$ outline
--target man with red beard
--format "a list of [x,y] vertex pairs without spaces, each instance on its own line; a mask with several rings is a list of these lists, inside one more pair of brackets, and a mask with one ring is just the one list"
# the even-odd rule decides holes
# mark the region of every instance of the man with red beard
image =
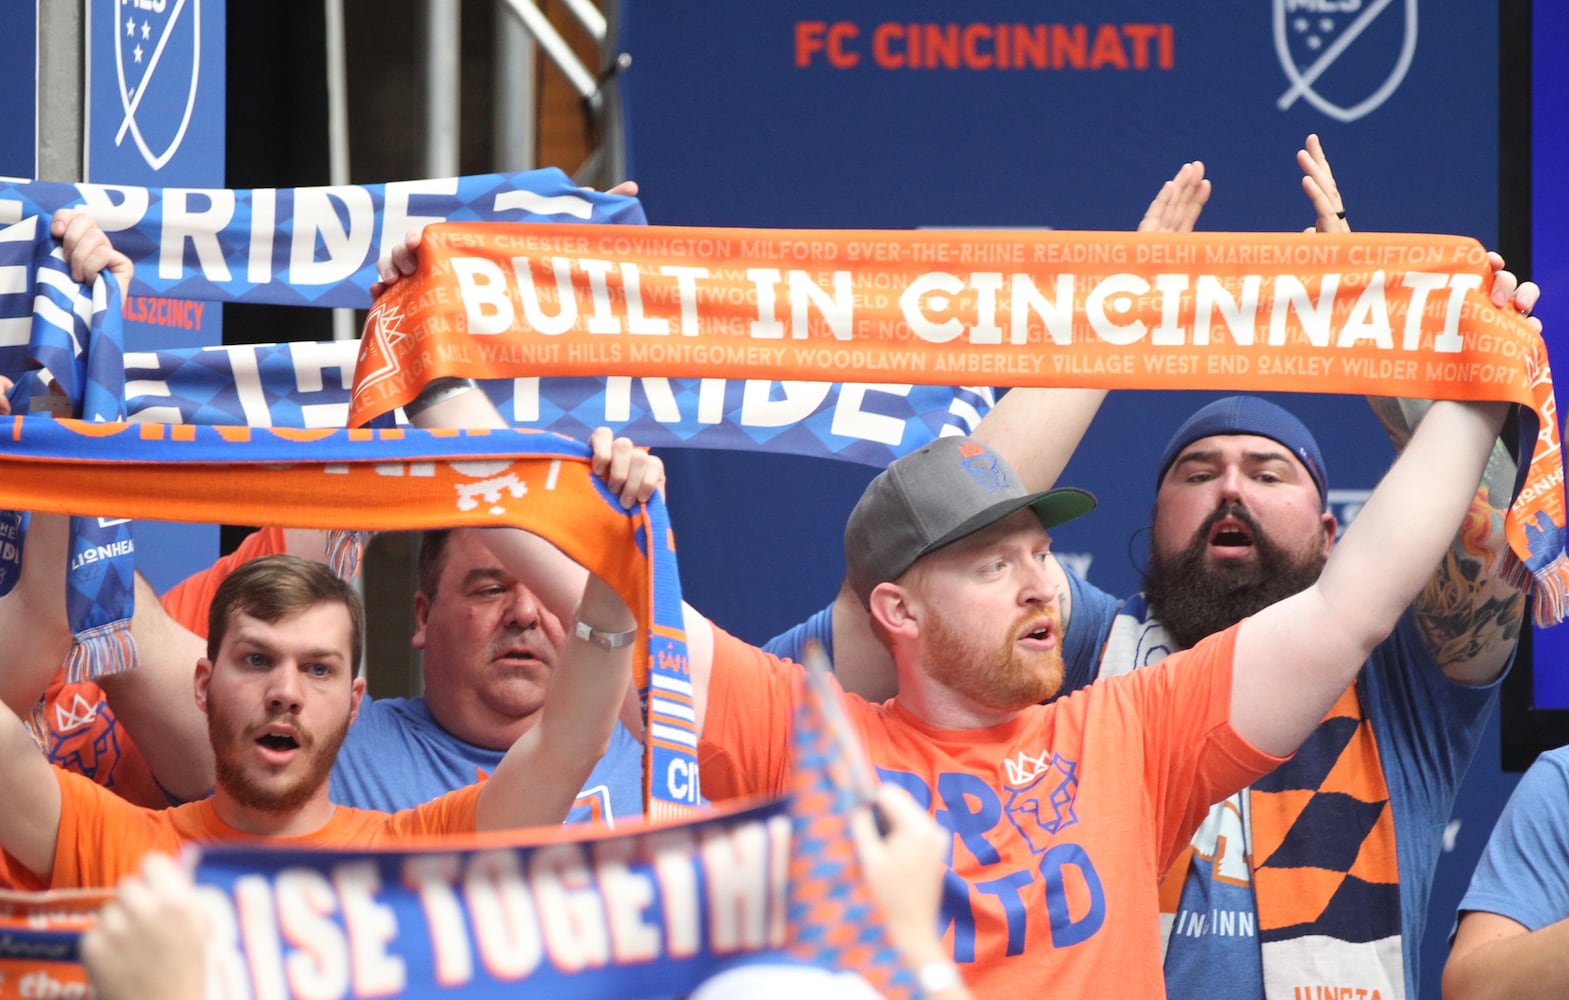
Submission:
[[29,887],[108,886],[134,871],[149,851],[175,852],[183,842],[273,839],[292,844],[373,846],[402,844],[446,835],[560,823],[608,741],[630,676],[632,615],[617,594],[591,574],[582,589],[577,621],[586,624],[566,638],[542,717],[511,749],[488,781],[460,789],[413,809],[391,814],[339,806],[330,799],[329,777],[340,745],[358,712],[365,681],[354,674],[362,651],[363,610],[357,593],[319,563],[279,554],[252,561],[233,572],[218,589],[210,611],[207,653],[195,666],[195,704],[206,716],[217,772],[217,787],[211,798],[165,810],[138,808],[81,776],[51,766],[37,753],[19,719],[8,709],[0,710],[0,785],[8,807],[0,811],[0,846]]
[[[1419,943],[1444,830],[1522,628],[1524,576],[1506,548],[1503,518],[1513,494],[1515,463],[1497,442],[1461,529],[1432,577],[1290,763],[1212,808],[1189,847],[1162,876],[1161,939],[1168,993],[1182,997],[1289,998],[1323,988],[1359,996],[1417,996]],[[1154,665],[1319,580],[1339,526],[1328,512],[1325,464],[1311,432],[1285,410],[1256,398],[1234,397],[1201,409],[1173,435],[1158,469],[1149,566],[1142,592],[1124,602],[1048,561],[1062,620],[1066,694],[1093,681]],[[1099,390],[1015,389],[987,415],[975,435],[1013,460],[1032,489],[1048,488],[1068,462],[1106,393]],[[847,587],[830,607],[768,645],[769,651],[792,657],[809,636],[826,642],[844,687],[877,701],[898,691],[895,673],[873,637],[859,602]],[[1343,204],[1319,139],[1310,135],[1296,159],[1321,232],[1347,232]],[[1189,163],[1173,177],[1150,208],[1158,231],[1188,231],[1210,193],[1200,163]],[[1492,304],[1530,318],[1541,289],[1504,269],[1504,260],[1492,253]],[[1423,402],[1376,398],[1368,401],[1398,448],[1409,441]]]
[[[845,528],[847,582],[897,666],[898,694],[879,706],[850,696],[846,708],[883,780],[904,786],[953,836],[943,911],[945,937],[969,987],[985,997],[1047,988],[1064,996],[1163,994],[1158,884],[1214,803],[1274,769],[1313,731],[1431,574],[1467,506],[1505,412],[1500,405],[1439,403],[1431,412],[1313,584],[1154,667],[1093,685],[1042,706],[1063,681],[1063,628],[1048,529],[1091,508],[1089,495],[1071,489],[1029,493],[1001,457],[972,438],[945,438],[897,461],[868,486]],[[689,620],[705,791],[713,799],[780,791],[788,774],[790,709],[800,695],[800,669]]]

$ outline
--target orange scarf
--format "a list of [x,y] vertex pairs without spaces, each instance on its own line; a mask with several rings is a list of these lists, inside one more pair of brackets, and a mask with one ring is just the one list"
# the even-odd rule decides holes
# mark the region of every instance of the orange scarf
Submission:
[[825,380],[853,375],[863,381],[942,384],[983,381],[999,385],[1304,391],[1515,401],[1536,415],[1530,464],[1505,526],[1512,550],[1533,574],[1538,623],[1562,619],[1568,587],[1562,459],[1545,345],[1513,311],[1493,308],[1486,293],[1491,271],[1481,245],[1461,237],[1371,234],[1145,234],[1044,232],[902,232],[693,229],[566,225],[442,224],[426,229],[417,275],[394,286],[369,313],[349,415],[355,425],[406,402],[432,377],[448,375],[485,378],[584,374]]
[[549,433],[517,430],[312,430],[84,422],[17,417],[0,421],[0,476],[7,505],[23,510],[171,520],[377,530],[511,526],[537,532],[615,589],[635,612],[646,641],[634,647],[634,672],[651,717],[671,739],[648,741],[645,758],[645,794],[649,816],[659,820],[686,816],[696,804],[674,770],[695,771],[696,728],[690,719],[665,717],[648,695],[651,673],[689,684],[680,591],[667,515],[660,499],[626,512],[591,471],[586,446]]

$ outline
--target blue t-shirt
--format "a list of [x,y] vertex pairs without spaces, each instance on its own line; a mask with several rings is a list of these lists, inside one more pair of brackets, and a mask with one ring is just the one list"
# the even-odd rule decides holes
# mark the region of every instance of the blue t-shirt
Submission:
[[[1419,948],[1435,868],[1460,782],[1479,744],[1502,680],[1480,687],[1449,681],[1433,660],[1411,611],[1404,613],[1393,633],[1374,649],[1359,677],[1378,748],[1395,822],[1406,996],[1416,997]],[[1261,997],[1263,990],[1255,901],[1246,865],[1228,873],[1225,858],[1206,859],[1196,851],[1168,948],[1165,968],[1168,996],[1204,996],[1210,1000]],[[1245,817],[1215,814],[1200,834],[1210,840],[1241,832]],[[1090,637],[1076,635],[1081,624],[1077,593],[1065,647],[1080,648]],[[1348,846],[1354,847],[1364,831],[1348,831]],[[1108,634],[1103,627],[1092,646],[1098,650]],[[1218,878],[1212,869],[1216,860],[1223,866]]]
[[[423,698],[374,699],[364,696],[357,720],[351,725],[331,775],[331,796],[337,804],[390,812],[413,807],[493,773],[505,753],[464,743],[435,722]],[[619,818],[642,816],[642,745],[618,721],[607,752],[596,765],[567,819],[567,824],[601,820],[611,825]]]
[[1569,747],[1561,747],[1542,753],[1523,776],[1498,819],[1458,910],[1494,913],[1519,923],[1533,932],[1569,916]]

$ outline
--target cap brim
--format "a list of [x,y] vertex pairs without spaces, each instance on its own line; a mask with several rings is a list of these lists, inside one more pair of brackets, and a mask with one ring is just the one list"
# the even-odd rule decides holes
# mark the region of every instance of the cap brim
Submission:
[[984,509],[925,547],[916,555],[916,559],[971,535],[1023,509],[1033,508],[1043,528],[1050,529],[1089,513],[1097,504],[1095,497],[1083,489],[1065,487],[1013,498]]

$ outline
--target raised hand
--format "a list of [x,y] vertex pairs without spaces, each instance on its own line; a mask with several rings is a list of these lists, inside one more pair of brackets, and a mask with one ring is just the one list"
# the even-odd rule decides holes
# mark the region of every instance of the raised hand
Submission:
[[1196,160],[1182,165],[1174,176],[1163,184],[1138,225],[1136,231],[1162,233],[1191,232],[1211,193],[1212,185],[1204,176],[1204,164]]
[[1490,297],[1494,305],[1500,308],[1510,307],[1523,316],[1539,335],[1543,328],[1541,320],[1532,314],[1540,296],[1541,288],[1532,281],[1520,282],[1514,274],[1506,269],[1504,258],[1497,252],[1489,251],[1488,258],[1494,273]]
[[1303,172],[1302,187],[1316,213],[1316,224],[1303,231],[1308,232],[1335,233],[1351,231],[1343,199],[1339,191],[1319,138],[1316,134],[1310,134],[1296,155],[1297,163]]
[[637,448],[628,437],[615,437],[609,427],[598,427],[590,436],[588,441],[592,454],[591,466],[594,473],[604,479],[609,490],[618,496],[623,507],[627,508],[650,499],[656,490],[662,491],[665,483],[665,472],[662,460],[646,451]]
[[114,248],[107,236],[88,212],[77,209],[60,209],[53,215],[50,225],[51,234],[62,241],[62,246],[73,279],[84,284],[91,285],[101,271],[107,269],[118,280],[122,294],[127,292],[135,268],[127,256]]

